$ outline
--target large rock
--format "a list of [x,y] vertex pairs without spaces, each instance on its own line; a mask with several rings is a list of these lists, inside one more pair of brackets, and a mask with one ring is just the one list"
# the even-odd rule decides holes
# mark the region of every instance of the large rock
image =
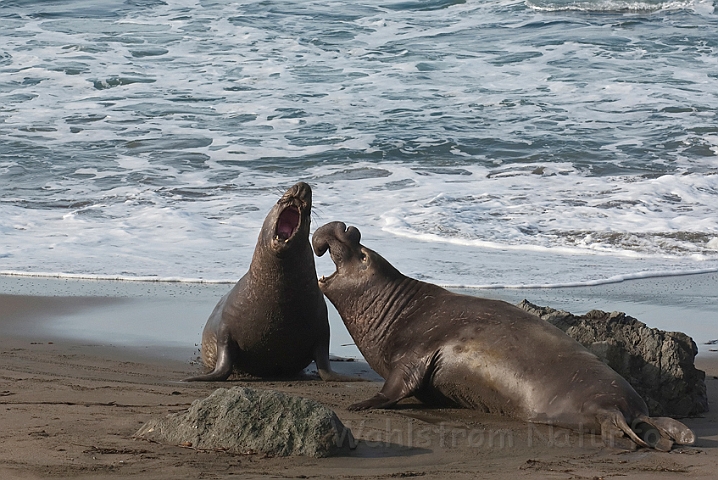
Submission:
[[583,345],[626,379],[645,400],[652,416],[667,416],[682,417],[696,415],[708,411],[704,372],[695,368],[694,361],[698,347],[689,336],[679,332],[666,332],[648,326],[636,319],[620,312],[607,313],[596,309],[580,316],[546,307],[539,307],[524,300],[517,306],[555,325]]
[[275,456],[302,455],[316,457],[322,457],[343,453],[355,447],[355,441],[350,430],[344,426],[333,411],[316,401],[268,390],[264,391],[241,387],[219,388],[205,399],[195,400],[186,413],[171,414],[163,418],[150,420],[136,433],[135,437],[167,444],[190,446],[199,449],[224,450],[236,453],[263,453]]

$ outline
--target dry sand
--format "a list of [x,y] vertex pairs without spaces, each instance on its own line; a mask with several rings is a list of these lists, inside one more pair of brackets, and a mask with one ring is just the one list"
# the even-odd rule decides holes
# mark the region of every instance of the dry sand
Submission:
[[[463,410],[426,408],[414,402],[404,402],[399,409],[388,411],[348,412],[346,406],[372,395],[382,386],[379,381],[352,383],[326,383],[309,379],[290,381],[234,381],[229,384],[280,390],[318,400],[333,409],[360,441],[356,450],[346,458],[266,458],[261,455],[238,455],[157,444],[131,438],[138,428],[150,418],[184,410],[193,400],[206,396],[223,384],[181,383],[177,381],[198,371],[199,367],[174,355],[160,356],[159,349],[102,345],[80,340],[48,338],[31,320],[51,312],[64,311],[87,301],[100,310],[104,302],[117,308],[133,303],[125,298],[119,307],[114,299],[0,296],[0,478],[98,478],[187,479],[210,478],[386,478],[409,477],[438,478],[611,478],[715,478],[718,470],[718,408],[702,417],[684,420],[698,435],[696,446],[678,448],[670,453],[641,450],[629,453],[603,447],[597,437]],[[698,357],[698,366],[706,371],[710,405],[718,406],[718,355],[707,351]],[[337,370],[373,377],[362,362],[334,362]]]

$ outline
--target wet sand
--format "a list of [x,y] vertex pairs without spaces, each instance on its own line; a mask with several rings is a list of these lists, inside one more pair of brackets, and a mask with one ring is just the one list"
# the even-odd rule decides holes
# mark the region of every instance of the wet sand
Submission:
[[333,408],[361,442],[349,456],[323,459],[303,458],[267,458],[261,455],[234,455],[152,443],[131,438],[138,428],[152,417],[185,410],[193,400],[206,396],[222,384],[182,383],[178,380],[197,372],[200,367],[192,362],[195,345],[176,347],[93,341],[58,337],[46,328],[53,316],[91,311],[98,315],[110,309],[115,316],[132,315],[145,300],[141,296],[99,297],[81,292],[81,296],[0,295],[0,478],[139,478],[166,479],[229,478],[502,478],[715,478],[718,461],[718,353],[703,347],[696,364],[706,371],[709,400],[713,410],[701,417],[684,420],[699,436],[695,447],[680,447],[669,453],[641,450],[629,453],[603,447],[598,437],[459,409],[430,409],[412,401],[402,402],[400,409],[388,411],[348,412],[348,405],[373,395],[382,384],[363,362],[334,362],[335,369],[375,380],[357,383],[325,383],[311,379],[284,381],[233,381],[229,384],[274,389],[315,399]]

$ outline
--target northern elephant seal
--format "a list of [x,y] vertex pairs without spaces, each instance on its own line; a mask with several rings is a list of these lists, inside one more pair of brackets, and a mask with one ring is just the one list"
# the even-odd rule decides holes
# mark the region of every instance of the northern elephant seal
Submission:
[[651,418],[645,403],[630,385],[617,373],[556,327],[506,302],[453,293],[438,286],[406,277],[377,253],[361,245],[359,230],[337,221],[318,228],[313,237],[315,254],[322,256],[328,248],[337,272],[319,280],[320,288],[336,307],[356,344],[370,366],[387,380],[380,392],[370,399],[352,405],[350,409],[390,408],[403,398],[414,396],[425,403],[465,407],[513,416],[528,421],[587,431],[601,432],[604,442],[612,445],[616,442],[632,448],[636,445],[668,451],[674,443],[691,444],[696,440],[693,432],[680,422],[667,417]]
[[184,381],[219,381],[227,379],[235,368],[251,375],[263,377],[285,377],[297,375],[314,360],[321,378],[325,380],[350,380],[331,371],[329,359],[329,339],[330,333],[325,300],[318,286],[313,252],[309,242],[312,192],[308,184],[301,182],[288,189],[269,212],[262,226],[249,270],[217,304],[206,323],[202,336],[201,355],[204,364],[212,370],[208,373],[189,378]]

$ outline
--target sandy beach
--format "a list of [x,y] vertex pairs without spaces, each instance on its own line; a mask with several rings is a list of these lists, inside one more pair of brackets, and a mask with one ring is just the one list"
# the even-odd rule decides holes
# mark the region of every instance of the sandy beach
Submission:
[[[322,459],[306,458],[267,458],[261,455],[238,455],[151,443],[131,438],[138,428],[150,418],[184,410],[193,400],[207,396],[221,384],[182,383],[178,380],[198,371],[195,346],[174,341],[152,346],[152,329],[148,326],[150,340],[133,344],[132,340],[95,339],[78,334],[61,336],[52,322],[86,316],[102,319],[103,313],[116,319],[137,317],[137,313],[151,309],[154,320],[167,330],[172,328],[176,311],[168,308],[151,285],[120,286],[115,294],[104,292],[108,287],[90,283],[4,278],[0,295],[0,478],[123,478],[182,479],[211,478],[517,478],[715,478],[718,454],[718,354],[702,343],[696,365],[706,371],[706,380],[712,411],[701,417],[683,420],[698,434],[696,446],[676,448],[670,454],[644,450],[625,452],[603,447],[598,437],[464,410],[426,408],[415,402],[403,402],[399,409],[388,411],[349,412],[348,405],[373,394],[381,387],[380,379],[361,361],[333,362],[336,370],[365,377],[371,381],[356,383],[324,383],[310,378],[290,381],[233,381],[229,384],[279,390],[318,400],[333,409],[359,440],[359,445],[349,456]],[[203,311],[226,286],[208,286],[201,295],[180,295],[175,303],[176,310]],[[639,294],[646,285],[624,283],[615,291],[634,293],[634,308],[653,312],[670,301],[670,295],[654,295],[652,304]],[[713,329],[710,302],[685,302],[675,290],[674,308],[681,307],[689,317],[697,311],[707,312],[702,324],[707,339]],[[692,294],[716,283],[716,274],[672,278]],[[530,298],[540,302],[540,292],[508,292]],[[571,299],[596,296],[574,290]],[[627,311],[652,326],[649,318]],[[201,330],[204,317],[193,320]],[[609,297],[603,297],[608,311]]]

